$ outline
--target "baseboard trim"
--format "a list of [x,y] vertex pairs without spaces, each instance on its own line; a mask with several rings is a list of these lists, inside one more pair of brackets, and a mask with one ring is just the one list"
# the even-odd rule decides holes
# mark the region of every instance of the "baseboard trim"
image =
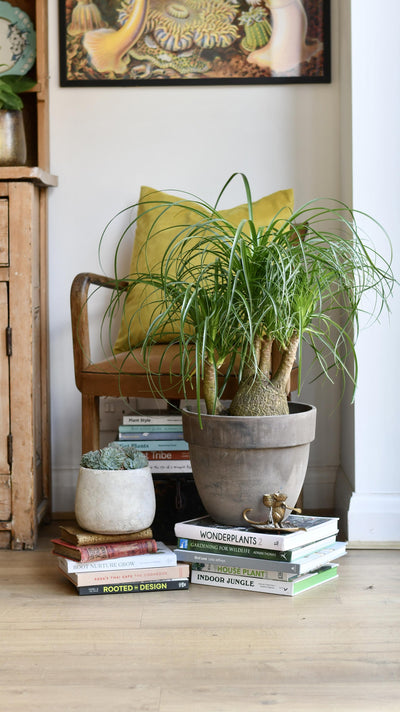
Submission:
[[348,542],[362,542],[366,544],[382,544],[383,548],[388,546],[393,542],[398,542],[400,547],[400,493],[362,493],[354,492],[350,500],[347,518],[348,524]]
[[400,550],[400,541],[351,541],[347,543],[347,549],[350,550]]

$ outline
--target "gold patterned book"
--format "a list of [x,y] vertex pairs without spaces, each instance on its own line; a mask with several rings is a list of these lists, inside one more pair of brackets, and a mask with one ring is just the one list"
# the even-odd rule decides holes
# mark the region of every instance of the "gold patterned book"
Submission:
[[60,535],[64,541],[77,546],[92,544],[133,541],[153,538],[153,533],[151,528],[147,528],[143,530],[129,534],[122,534],[114,535],[93,533],[83,529],[75,521],[70,523],[62,525],[59,525]]

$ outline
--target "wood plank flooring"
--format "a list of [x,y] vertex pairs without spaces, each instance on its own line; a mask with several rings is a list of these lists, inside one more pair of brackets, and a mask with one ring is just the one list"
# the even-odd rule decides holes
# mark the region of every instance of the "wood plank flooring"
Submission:
[[37,551],[0,551],[0,712],[53,712],[57,711],[136,712],[257,712],[268,709],[333,712],[399,712],[400,706],[400,550],[352,550],[340,561],[339,578],[293,598],[191,585],[189,591],[80,597],[57,570],[50,542],[55,530],[44,525]]

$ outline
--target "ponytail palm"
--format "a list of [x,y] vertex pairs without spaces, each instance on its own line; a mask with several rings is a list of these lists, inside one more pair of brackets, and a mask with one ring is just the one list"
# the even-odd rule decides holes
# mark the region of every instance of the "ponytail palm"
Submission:
[[[218,384],[217,376],[224,363],[224,373],[237,372],[238,388],[230,407],[231,415],[274,415],[288,413],[286,386],[297,355],[301,377],[303,343],[309,343],[322,374],[331,379],[338,370],[355,385],[357,380],[357,360],[354,346],[358,332],[360,310],[377,319],[386,305],[394,283],[390,262],[368,245],[357,225],[356,218],[367,219],[373,228],[384,229],[366,214],[355,212],[339,201],[329,201],[329,205],[322,207],[315,201],[306,204],[288,218],[279,212],[268,225],[257,228],[253,219],[251,190],[247,179],[242,173],[249,218],[234,226],[219,210],[219,203],[229,184],[239,174],[234,174],[224,186],[214,206],[190,195],[193,223],[176,225],[176,233],[156,268],[127,277],[129,290],[147,287],[146,304],[154,307],[153,317],[142,346],[145,359],[155,343],[164,342],[167,353],[172,339],[179,344],[180,364],[183,387],[194,382],[198,399],[203,391],[208,413],[221,413],[223,390]],[[159,219],[174,205],[149,196],[142,207],[146,213],[155,214],[144,250],[160,234]],[[271,349],[275,341],[283,356],[277,371],[271,375]],[[110,306],[111,315],[122,296],[117,289]],[[171,332],[171,322],[175,327],[174,337]]]

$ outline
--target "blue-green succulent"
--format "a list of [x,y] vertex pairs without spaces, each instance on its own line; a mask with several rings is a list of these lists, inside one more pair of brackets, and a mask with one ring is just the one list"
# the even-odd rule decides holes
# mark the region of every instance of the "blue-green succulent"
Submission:
[[88,452],[82,455],[80,466],[90,469],[105,470],[124,470],[144,468],[148,466],[148,462],[147,457],[133,446],[124,447],[117,445],[111,445],[102,449]]

